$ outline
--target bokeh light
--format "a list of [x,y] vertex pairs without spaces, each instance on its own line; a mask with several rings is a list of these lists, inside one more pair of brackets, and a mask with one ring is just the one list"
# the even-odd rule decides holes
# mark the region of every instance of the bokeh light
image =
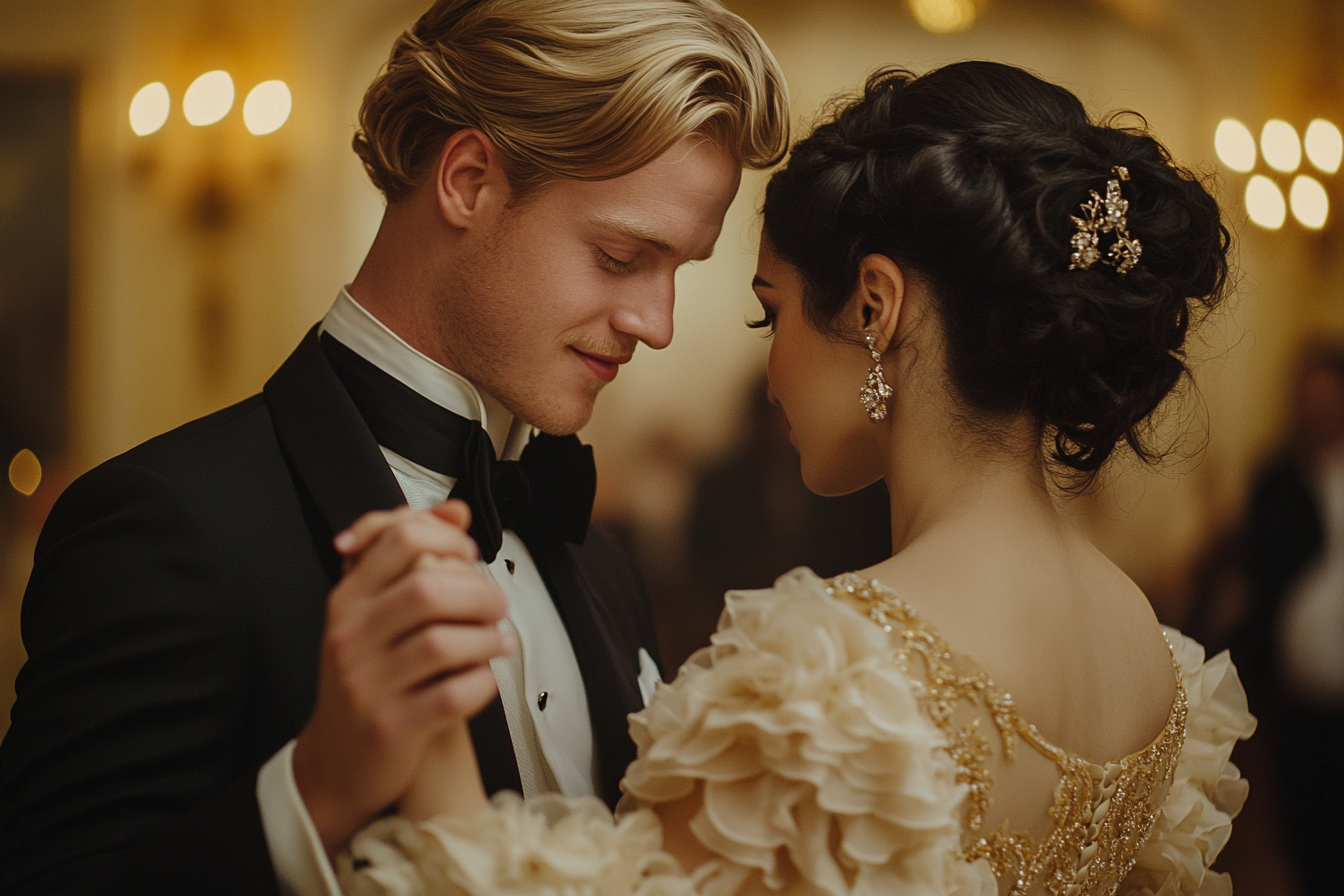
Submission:
[[1325,173],[1332,174],[1337,173],[1344,158],[1344,139],[1338,126],[1324,119],[1315,119],[1309,125],[1305,133],[1304,143],[1307,157],[1316,168]]
[[226,71],[216,70],[201,75],[188,88],[183,99],[183,112],[189,123],[195,126],[205,126],[213,124],[224,118],[232,108],[235,96],[235,90],[232,78]]
[[132,129],[138,136],[145,136],[160,130],[166,122],[171,108],[171,99],[166,85],[161,82],[154,82],[144,86],[136,93],[131,102],[129,112],[129,118]]
[[1249,173],[1255,166],[1257,155],[1256,141],[1250,130],[1241,122],[1235,119],[1224,119],[1218,126],[1215,135],[1215,148],[1219,158],[1228,168],[1241,173]]
[[1287,122],[1280,119],[1271,119],[1264,126],[1261,137],[1261,150],[1267,164],[1279,172],[1290,173],[1296,171],[1301,164],[1302,146],[1296,130]]
[[975,0],[909,0],[909,6],[917,22],[926,30],[936,33],[952,33],[967,29],[976,21],[978,10]]
[[1312,177],[1300,175],[1295,178],[1290,191],[1290,204],[1294,217],[1306,228],[1318,230],[1324,227],[1329,213],[1329,197],[1323,185]]
[[1251,220],[1260,227],[1271,230],[1279,230],[1286,220],[1287,206],[1282,192],[1276,183],[1263,175],[1254,175],[1249,179],[1245,193],[1245,206]]
[[8,475],[11,486],[17,491],[26,496],[31,496],[39,487],[42,477],[42,470],[40,462],[31,450],[23,449],[12,458],[8,468]]
[[264,135],[274,132],[284,125],[292,111],[292,95],[286,83],[280,80],[271,80],[260,83],[251,90],[245,100],[243,107],[243,116],[246,127],[253,135]]

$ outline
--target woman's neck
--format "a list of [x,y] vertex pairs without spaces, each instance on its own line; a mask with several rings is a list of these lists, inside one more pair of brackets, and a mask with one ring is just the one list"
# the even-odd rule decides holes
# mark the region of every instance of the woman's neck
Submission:
[[892,420],[891,437],[885,459],[886,481],[891,500],[893,553],[897,553],[941,527],[978,529],[984,526],[1044,527],[1056,532],[1064,526],[1048,487],[1034,428],[1024,421],[1003,428],[996,439],[976,434],[953,422],[954,416],[926,404]]

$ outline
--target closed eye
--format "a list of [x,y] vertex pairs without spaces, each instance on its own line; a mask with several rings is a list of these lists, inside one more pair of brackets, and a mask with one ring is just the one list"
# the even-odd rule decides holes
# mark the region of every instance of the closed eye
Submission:
[[746,320],[746,327],[753,329],[769,329],[763,336],[767,338],[774,335],[775,330],[776,314],[773,310],[767,308],[763,308],[763,314],[761,318],[756,320]]
[[631,261],[624,261],[614,257],[599,247],[596,250],[596,257],[599,265],[612,273],[621,274],[631,273],[636,267],[635,262]]

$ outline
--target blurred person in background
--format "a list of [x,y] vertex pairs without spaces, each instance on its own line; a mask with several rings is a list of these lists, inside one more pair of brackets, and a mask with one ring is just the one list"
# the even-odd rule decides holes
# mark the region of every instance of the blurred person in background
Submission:
[[1285,821],[1304,894],[1326,893],[1338,888],[1338,864],[1333,850],[1344,840],[1344,345],[1319,345],[1304,351],[1292,396],[1293,426],[1288,444],[1260,474],[1253,487],[1245,524],[1244,555],[1252,605],[1239,645],[1253,708],[1266,715],[1265,727],[1273,741]]
[[[18,678],[12,727],[0,748],[0,893],[331,894],[337,890],[325,854],[403,797],[426,753],[474,743],[488,788],[594,796],[615,804],[618,780],[634,754],[625,716],[643,705],[658,675],[652,620],[639,576],[618,546],[589,525],[595,479],[591,450],[572,435],[587,422],[598,394],[642,343],[656,349],[670,343],[676,269],[711,254],[745,166],[769,167],[787,148],[787,92],[778,65],[751,26],[713,0],[439,0],[395,44],[386,67],[366,92],[354,147],[388,205],[360,272],[257,396],[159,437],[95,468],[65,490],[43,529],[22,611],[28,661]],[[388,528],[357,558],[338,534],[371,510]]]

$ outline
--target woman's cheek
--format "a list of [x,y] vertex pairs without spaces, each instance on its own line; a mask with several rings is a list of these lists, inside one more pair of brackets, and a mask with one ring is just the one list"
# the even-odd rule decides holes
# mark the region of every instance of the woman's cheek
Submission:
[[784,353],[781,349],[779,341],[775,340],[771,344],[768,356],[767,367],[767,375],[770,392],[778,404],[787,412],[789,391],[784,360]]

